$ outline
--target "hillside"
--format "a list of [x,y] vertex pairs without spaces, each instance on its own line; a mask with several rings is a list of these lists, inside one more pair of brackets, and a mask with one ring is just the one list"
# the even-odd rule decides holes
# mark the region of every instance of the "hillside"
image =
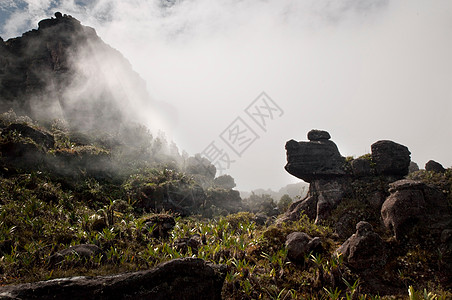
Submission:
[[153,106],[144,83],[121,54],[101,41],[93,29],[82,25],[72,17],[56,13],[54,18],[42,20],[37,29],[0,44],[0,299],[319,299],[452,299],[452,170],[430,161],[424,170],[409,172],[411,154],[407,146],[385,140],[373,143],[369,153],[357,158],[343,157],[327,131],[313,130],[308,133],[308,141],[289,140],[286,144],[287,160],[286,171],[309,184],[306,196],[301,197],[301,185],[290,185],[273,195],[287,194],[296,189],[293,201],[281,206],[263,189],[263,195],[252,194],[242,200],[231,175],[217,176],[215,166],[199,155],[191,156],[180,154],[179,149],[162,135],[155,135],[143,123],[142,113]]

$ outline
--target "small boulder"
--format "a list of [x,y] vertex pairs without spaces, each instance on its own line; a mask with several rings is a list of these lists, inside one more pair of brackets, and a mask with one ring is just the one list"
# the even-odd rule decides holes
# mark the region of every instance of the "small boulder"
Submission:
[[330,134],[326,131],[313,129],[314,130],[309,131],[307,135],[308,140],[313,141],[329,140],[331,138]]
[[408,170],[410,162],[410,152],[407,147],[389,140],[383,140],[375,143],[371,145],[371,150],[372,160],[375,164],[375,170],[378,175],[389,175],[404,176],[408,174]]
[[144,221],[144,225],[143,229],[145,232],[150,230],[154,238],[167,238],[170,232],[176,224],[175,219],[171,215],[165,214],[157,214],[147,217]]
[[414,172],[419,171],[419,167],[417,163],[412,161],[410,161],[409,169],[409,173],[413,173]]
[[386,263],[387,256],[383,241],[379,235],[373,231],[373,226],[369,223],[361,220],[356,226],[356,233],[354,234],[348,239],[337,249],[335,253],[343,255],[344,263],[353,269],[359,271],[374,270],[385,265]]
[[318,253],[322,252],[322,246],[320,238],[318,237],[311,238],[308,234],[301,232],[293,232],[287,236],[285,244],[287,251],[287,256],[290,261],[297,264],[304,264],[307,255],[311,252]]
[[200,235],[199,234],[195,234],[188,238],[180,238],[176,239],[173,245],[174,248],[178,251],[184,254],[187,253],[189,248],[192,250],[192,253],[196,254],[198,253],[198,249],[202,244],[202,239]]
[[97,246],[93,244],[82,244],[80,245],[75,245],[60,251],[56,253],[49,258],[49,264],[53,267],[58,264],[62,262],[66,256],[72,255],[76,255],[83,259],[87,261],[99,254],[102,254],[102,250]]
[[430,171],[440,173],[444,173],[446,170],[441,164],[433,160],[429,160],[425,165],[425,169],[426,171]]

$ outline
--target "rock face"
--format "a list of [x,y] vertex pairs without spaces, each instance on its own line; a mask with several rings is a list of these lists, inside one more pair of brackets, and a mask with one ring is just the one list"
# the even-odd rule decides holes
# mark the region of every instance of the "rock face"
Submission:
[[386,261],[386,253],[383,241],[379,235],[373,231],[372,225],[366,222],[362,221],[356,225],[356,233],[354,234],[348,239],[336,250],[336,254],[343,254],[344,262],[352,269],[361,271],[368,270],[374,270],[385,265]]
[[427,171],[431,171],[439,173],[443,173],[445,172],[445,168],[439,163],[433,160],[429,160],[426,164],[425,166],[425,170]]
[[390,195],[383,204],[381,211],[381,216],[386,227],[392,231],[397,240],[405,240],[413,229],[418,225],[428,229],[434,234],[435,230],[439,240],[440,231],[451,226],[452,224],[451,212],[446,199],[442,192],[419,181],[407,180],[400,180],[390,184]]
[[371,145],[372,156],[372,160],[375,165],[375,170],[377,174],[382,175],[395,175],[404,176],[408,174],[408,170],[410,163],[410,152],[407,147],[394,142],[393,141],[383,140],[384,141],[379,141]]
[[287,251],[287,256],[290,261],[297,264],[304,264],[306,256],[311,252],[319,253],[322,252],[322,247],[320,238],[316,237],[312,238],[307,234],[302,232],[293,232],[287,236],[285,244]]
[[65,278],[39,282],[0,287],[0,298],[15,299],[64,299],[68,300],[77,299],[201,299],[221,299],[221,291],[226,272],[226,266],[210,264],[198,258],[184,258],[170,261],[162,264],[151,270],[112,276],[90,277],[79,277]]

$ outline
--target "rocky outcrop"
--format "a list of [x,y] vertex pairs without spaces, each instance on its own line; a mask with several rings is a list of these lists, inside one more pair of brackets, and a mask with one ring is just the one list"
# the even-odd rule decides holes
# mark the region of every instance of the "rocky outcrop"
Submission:
[[452,224],[452,218],[450,208],[444,195],[441,191],[420,181],[408,180],[400,180],[390,184],[390,195],[383,204],[381,211],[381,215],[384,223],[387,228],[392,231],[397,240],[406,240],[414,229],[418,226],[428,230],[433,234],[437,236],[436,240],[440,240],[439,236],[444,228],[449,228]]
[[408,170],[410,163],[410,152],[407,147],[394,142],[386,140],[382,140],[375,143],[371,145],[372,161],[375,165],[376,174],[381,175],[393,175],[404,176],[408,174]]
[[290,174],[310,183],[309,193],[306,198],[294,203],[279,221],[294,220],[298,219],[301,213],[307,214],[309,218],[315,219],[317,223],[327,219],[335,208],[348,196],[362,198],[361,200],[379,210],[386,194],[387,184],[401,178],[408,173],[408,168],[410,161],[410,153],[407,147],[391,141],[379,141],[371,145],[372,153],[352,160],[346,160],[340,153],[336,145],[331,141],[329,132],[318,130],[311,130],[308,134],[309,142],[291,140],[286,143],[287,161],[285,168]]
[[425,165],[425,169],[426,171],[430,171],[440,173],[444,173],[446,170],[441,164],[433,160],[429,160]]
[[373,231],[372,225],[366,222],[362,221],[356,225],[356,233],[354,234],[341,245],[336,251],[337,255],[342,255],[344,259],[344,263],[352,269],[360,271],[369,270],[373,271],[385,265],[387,256],[383,241],[379,235]]
[[71,277],[39,282],[0,287],[0,299],[63,299],[67,300],[84,299],[189,299],[221,299],[221,291],[226,272],[226,266],[220,265],[214,265],[197,258],[181,258],[164,263],[150,270],[109,276],[91,277]]
[[287,258],[292,262],[298,264],[303,265],[309,253],[321,253],[323,249],[320,238],[316,237],[312,238],[307,234],[303,232],[294,232],[289,234],[286,238],[285,244],[287,251]]

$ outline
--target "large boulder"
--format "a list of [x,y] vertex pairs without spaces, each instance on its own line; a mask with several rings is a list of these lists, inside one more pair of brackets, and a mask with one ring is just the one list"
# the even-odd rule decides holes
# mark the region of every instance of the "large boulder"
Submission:
[[[322,139],[318,137],[322,135],[315,133],[315,140],[307,142],[297,142],[293,140],[288,141],[285,146],[287,155],[287,163],[285,167],[286,171],[295,176],[307,182],[311,182],[317,179],[333,178],[334,177],[346,175],[345,166],[345,159],[341,155],[335,143],[327,139]],[[326,137],[326,133],[322,136]]]
[[110,276],[88,277],[76,277],[56,279],[47,281],[6,286],[0,287],[0,298],[17,299],[63,299],[67,300],[92,299],[165,299],[203,299],[210,300],[221,299],[221,292],[227,269],[225,265],[214,265],[197,258],[182,258],[163,263],[150,270],[136,272]]
[[375,270],[385,265],[387,256],[383,241],[379,235],[373,231],[372,225],[367,222],[361,221],[356,226],[356,233],[354,234],[348,239],[336,250],[336,254],[342,255],[344,259],[344,263],[354,270],[362,271],[369,270]]
[[435,230],[439,240],[440,230],[450,227],[452,219],[446,197],[441,191],[420,181],[408,180],[400,180],[390,184],[390,194],[383,204],[381,211],[381,215],[385,226],[392,231],[397,240],[405,240],[416,226],[420,226],[431,231],[433,235]]
[[425,165],[425,170],[427,171],[431,171],[439,173],[444,173],[446,170],[441,164],[433,160],[429,160]]
[[407,147],[389,140],[381,140],[383,141],[378,141],[371,145],[371,151],[372,161],[375,165],[375,170],[378,175],[387,175],[404,176],[408,174],[408,170],[410,163],[410,152]]

